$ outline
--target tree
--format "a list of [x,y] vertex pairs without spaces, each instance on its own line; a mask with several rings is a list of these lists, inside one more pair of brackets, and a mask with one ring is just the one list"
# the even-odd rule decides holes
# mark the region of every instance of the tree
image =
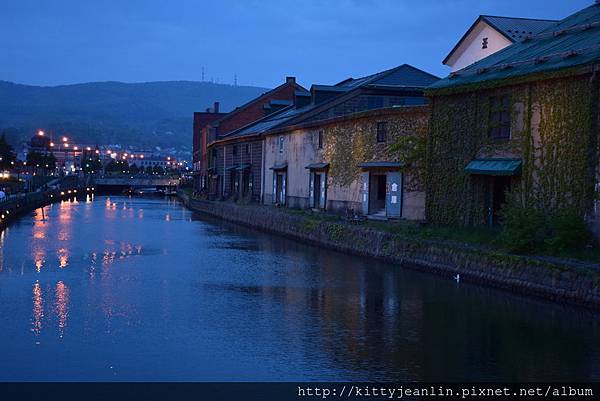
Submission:
[[427,139],[426,135],[420,134],[412,134],[408,135],[402,135],[396,138],[395,142],[390,145],[388,149],[390,153],[399,155],[399,159],[403,164],[403,171],[411,173],[411,179],[405,182],[405,186],[410,190],[423,190],[423,186],[425,182],[425,164],[427,145]]
[[84,174],[88,174],[97,172],[102,169],[102,165],[100,161],[99,156],[95,151],[86,150],[82,153],[81,160],[81,166]]
[[137,174],[139,173],[139,169],[137,165],[136,164],[132,164],[134,165],[131,165],[129,170],[131,174]]
[[49,172],[54,170],[56,166],[56,159],[53,153],[42,153],[35,151],[27,153],[26,160],[28,166],[35,168],[38,173],[41,171],[45,174]]
[[16,156],[14,152],[13,147],[7,142],[4,132],[0,138],[0,168],[4,169],[11,168],[14,164],[16,160]]

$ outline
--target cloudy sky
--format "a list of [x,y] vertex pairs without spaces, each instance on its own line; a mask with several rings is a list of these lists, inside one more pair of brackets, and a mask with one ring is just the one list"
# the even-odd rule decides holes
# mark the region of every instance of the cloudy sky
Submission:
[[350,76],[359,77],[407,62],[442,77],[449,71],[440,62],[479,14],[552,19],[559,19],[592,4],[593,0],[357,0],[350,1],[226,0],[213,1],[193,0],[51,0],[0,0],[0,80],[39,85],[52,85],[96,81],[138,82],[164,80],[201,80],[203,68],[205,80],[232,84],[236,75],[238,84],[272,87],[282,82],[285,75],[295,75],[302,85],[334,83]]

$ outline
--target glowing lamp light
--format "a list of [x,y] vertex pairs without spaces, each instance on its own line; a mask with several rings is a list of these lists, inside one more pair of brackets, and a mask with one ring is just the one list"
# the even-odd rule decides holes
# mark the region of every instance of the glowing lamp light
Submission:
[[51,146],[49,147],[53,147],[56,145],[52,142],[51,141],[49,145]]
[[70,144],[66,143],[64,144],[65,148],[68,148],[70,146],[68,145]]
[[78,150],[78,147],[76,146],[75,145],[74,150]]
[[88,151],[91,151],[91,147],[87,146],[89,147],[86,147],[87,152]]
[[41,130],[39,130],[37,134],[39,135],[37,136],[44,136],[45,134],[45,132]]
[[101,152],[99,150],[95,150],[95,153],[98,154]]

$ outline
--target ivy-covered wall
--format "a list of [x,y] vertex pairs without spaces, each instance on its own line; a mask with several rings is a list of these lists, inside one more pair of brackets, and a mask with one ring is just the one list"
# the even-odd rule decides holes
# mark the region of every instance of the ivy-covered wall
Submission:
[[[419,178],[418,170],[423,168],[404,158],[402,153],[395,149],[394,144],[407,139],[413,142],[415,147],[426,138],[429,113],[429,106],[417,106],[413,107],[399,107],[367,112],[334,124],[326,125],[324,129],[324,145],[323,160],[329,163],[329,173],[328,178],[330,198],[350,202],[353,208],[360,210],[361,204],[361,170],[358,166],[362,163],[377,161],[402,162],[406,164],[402,169],[405,182],[403,197],[403,217],[413,219],[422,219],[424,215],[424,201],[423,184]],[[386,122],[386,142],[377,143],[377,122]]]
[[[548,212],[567,206],[575,207],[582,216],[590,211],[593,201],[598,149],[597,130],[598,108],[598,79],[588,74],[535,81],[512,86],[506,81],[503,86],[452,93],[447,91],[442,95],[431,94],[432,109],[426,159],[426,209],[428,219],[435,224],[452,225],[477,225],[485,222],[485,178],[467,175],[464,170],[469,161],[478,158],[510,157],[521,158],[523,162],[522,175],[514,179],[512,190],[526,206],[536,207]],[[489,136],[490,97],[505,94],[511,94],[511,136],[509,140],[492,140]]]
[[[401,138],[406,137],[424,139],[427,133],[427,125],[430,113],[429,106],[403,106],[356,113],[336,119],[332,119],[301,128],[297,128],[271,135],[265,136],[265,159],[266,177],[264,183],[264,195],[265,203],[271,202],[273,190],[272,170],[268,169],[275,165],[287,164],[287,189],[288,205],[295,207],[308,207],[309,185],[309,171],[306,166],[313,163],[328,163],[327,180],[327,211],[342,212],[349,208],[361,211],[361,171],[359,164],[372,161],[403,161],[400,153],[390,148]],[[424,218],[424,196],[422,183],[413,179],[415,166],[410,164],[404,168],[405,178],[412,184],[405,187],[403,207],[404,217]],[[383,143],[377,143],[377,122],[387,122],[387,140]],[[318,148],[318,132],[322,132],[322,149]],[[282,141],[281,151],[279,145]]]

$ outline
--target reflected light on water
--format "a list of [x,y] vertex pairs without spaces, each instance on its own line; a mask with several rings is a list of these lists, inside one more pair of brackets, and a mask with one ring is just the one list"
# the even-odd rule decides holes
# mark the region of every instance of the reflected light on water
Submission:
[[62,268],[66,267],[68,264],[69,253],[68,249],[64,248],[60,248],[57,252],[59,263],[59,267]]
[[4,263],[4,252],[5,232],[7,230],[4,230],[0,231],[0,273],[3,269]]
[[58,324],[59,336],[62,338],[64,334],[65,327],[66,327],[69,310],[69,290],[68,286],[61,281],[56,284],[55,293],[56,298],[55,305],[55,311],[57,315],[58,319]]
[[45,262],[45,248],[42,246],[38,247],[36,247],[33,251],[33,259],[35,263],[36,272],[40,272]]
[[38,336],[41,332],[42,327],[43,311],[43,305],[42,290],[39,282],[35,282],[33,286],[33,310],[32,331]]
[[77,206],[78,202],[69,200],[70,201],[61,201],[59,208],[60,212],[58,216],[60,227],[58,233],[58,240],[63,241],[67,241],[71,239],[72,221],[73,207]]

